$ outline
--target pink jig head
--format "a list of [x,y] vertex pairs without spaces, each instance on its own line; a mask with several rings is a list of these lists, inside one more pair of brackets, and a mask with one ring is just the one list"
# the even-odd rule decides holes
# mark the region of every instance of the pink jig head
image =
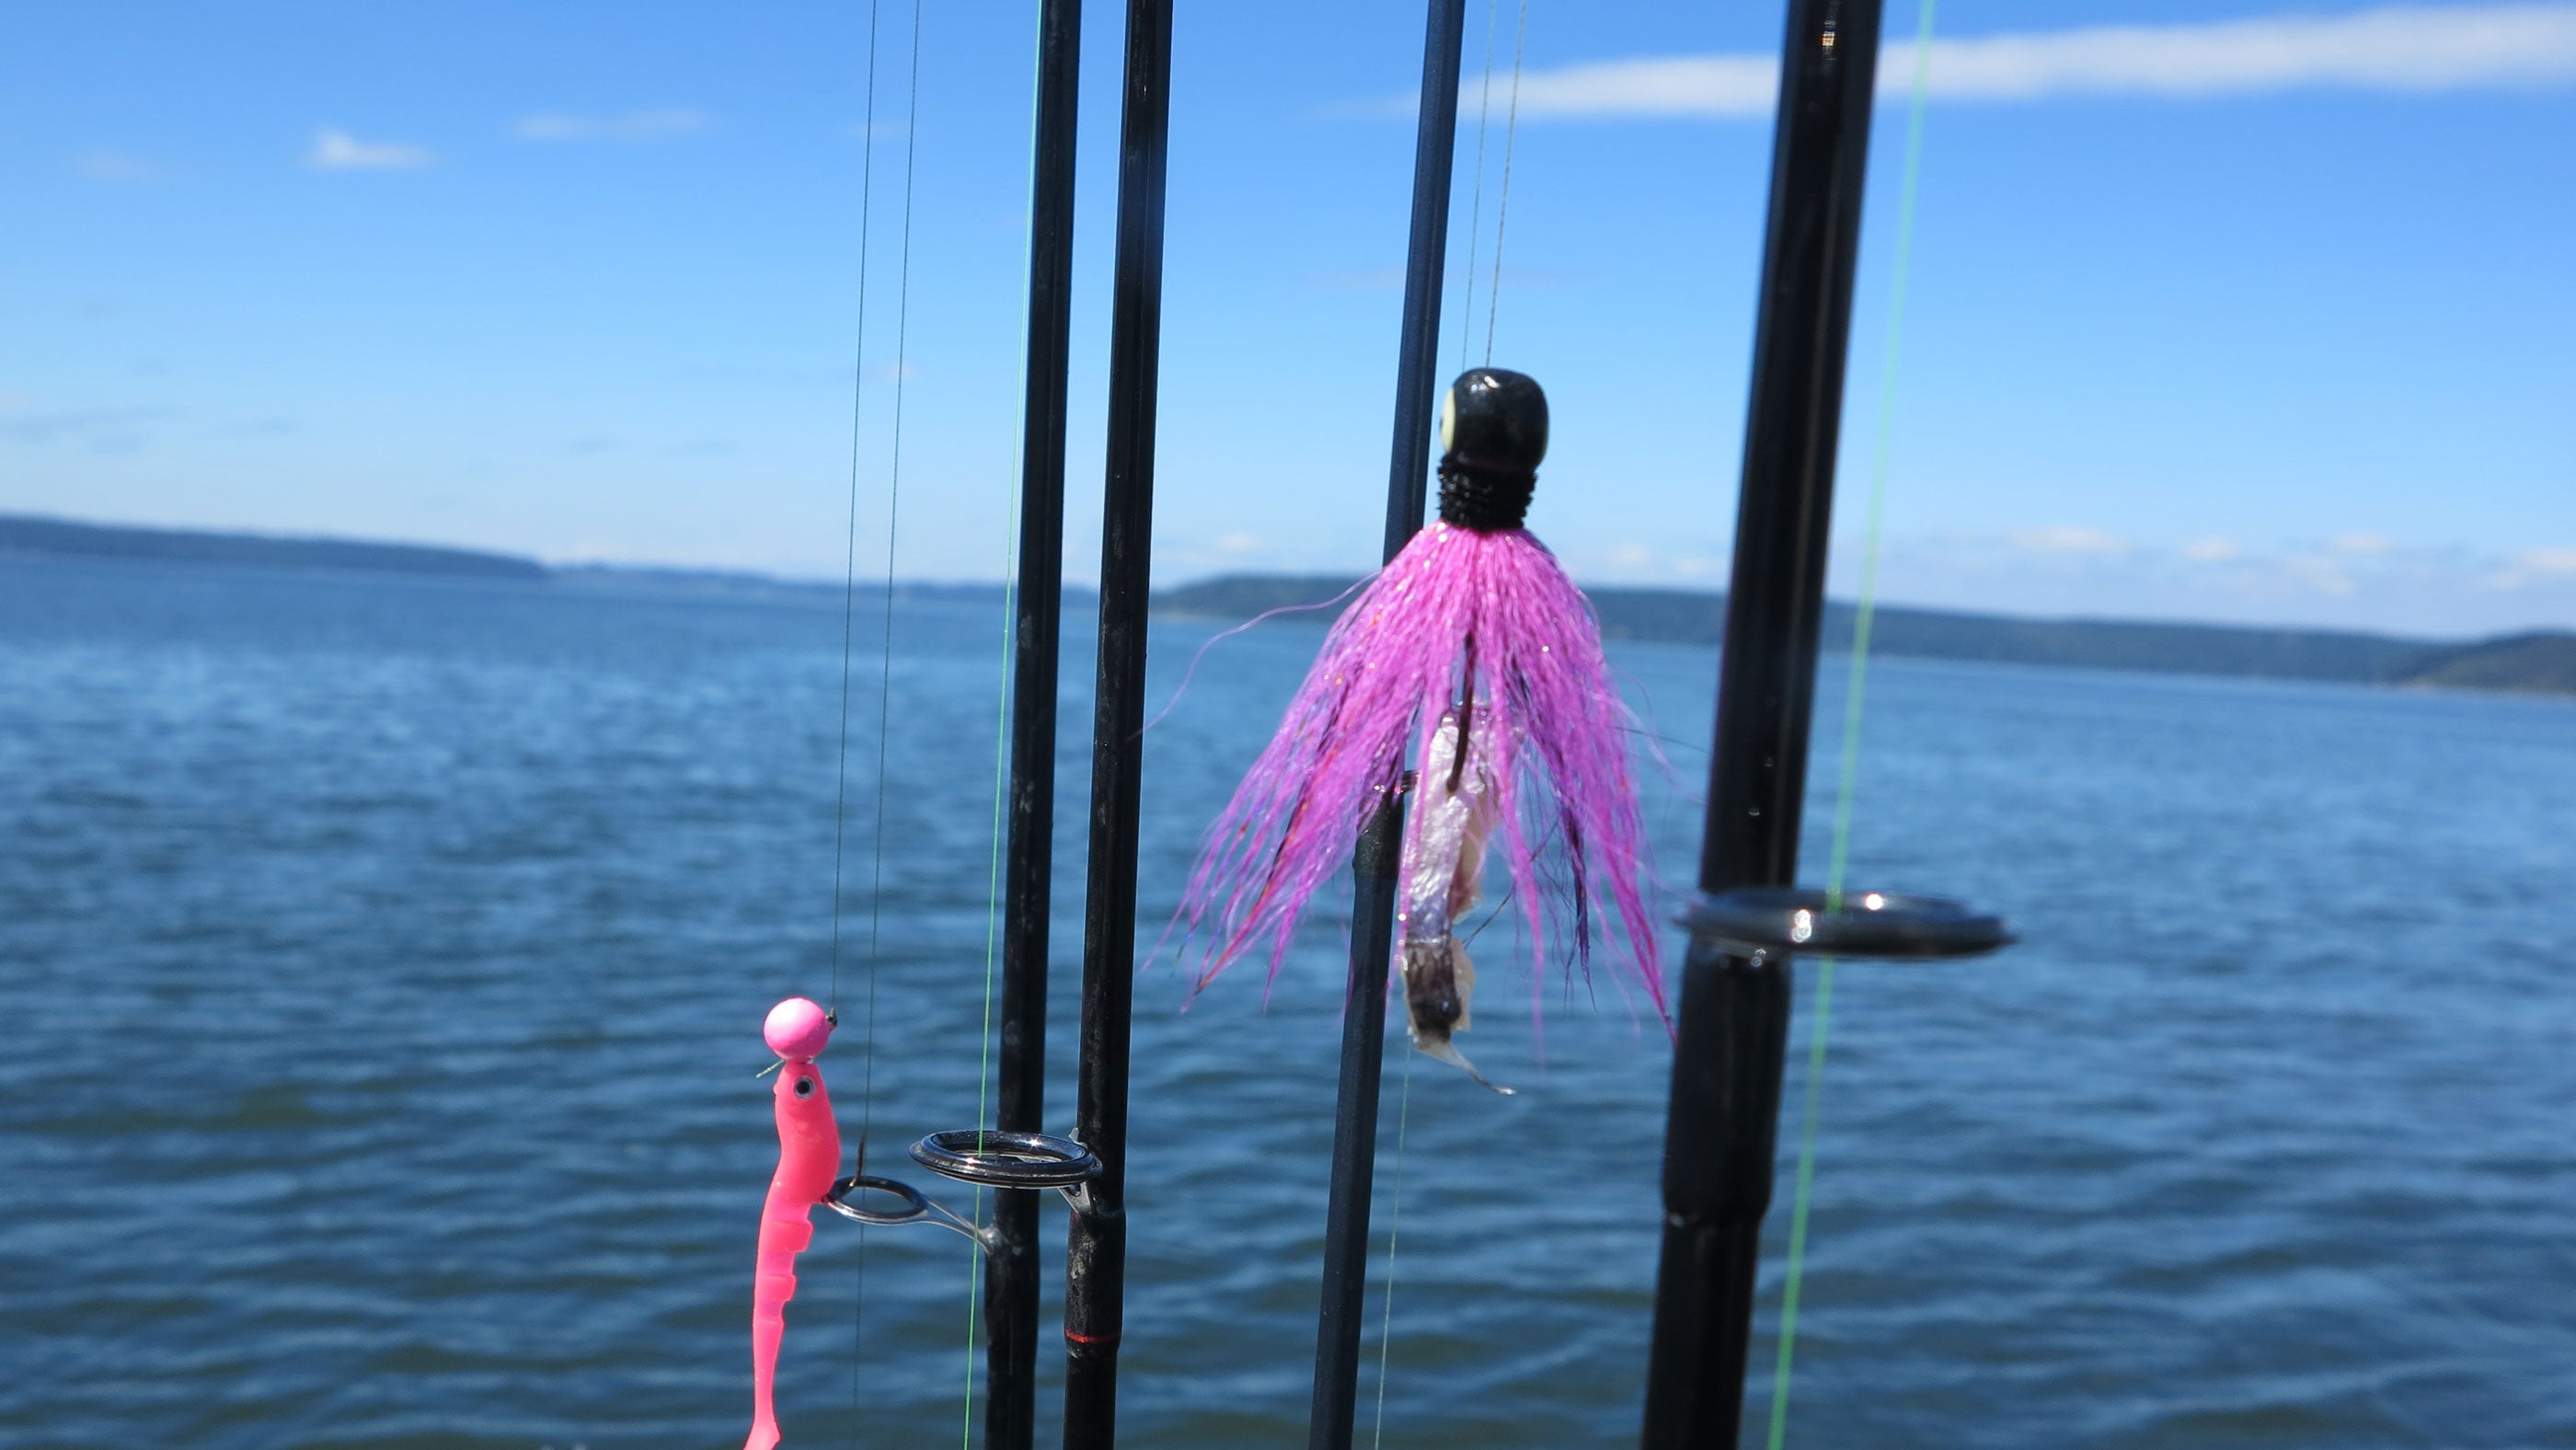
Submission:
[[774,1086],[775,1117],[781,1155],[764,1203],[759,1226],[753,1313],[754,1422],[745,1450],[769,1450],[780,1442],[773,1402],[775,1368],[784,1325],[784,1307],[796,1291],[795,1260],[812,1238],[811,1210],[830,1190],[838,1174],[841,1157],[840,1140],[828,1094],[813,1060],[827,1045],[832,1028],[829,1013],[801,996],[782,1002],[769,1013],[762,1034],[782,1060]]
[[772,1009],[764,1022],[763,1037],[770,1050],[789,1063],[810,1062],[824,1050],[834,1026],[829,1014],[809,999],[797,997],[785,1000]]
[[[1530,377],[1480,367],[1458,377],[1443,399],[1440,517],[1417,534],[1342,613],[1275,735],[1207,834],[1177,917],[1187,940],[1204,931],[1199,986],[1245,952],[1263,951],[1276,973],[1304,905],[1346,862],[1364,825],[1402,780],[1408,751],[1422,766],[1399,866],[1399,957],[1414,1043],[1464,1068],[1449,1035],[1466,1027],[1474,975],[1454,920],[1477,901],[1483,862],[1499,857],[1540,960],[1562,953],[1588,970],[1592,945],[1611,918],[1628,941],[1623,961],[1660,1015],[1665,1003],[1642,822],[1628,756],[1628,720],[1610,677],[1591,605],[1522,523],[1549,438],[1545,395]],[[1553,850],[1563,872],[1543,880],[1541,852]]]

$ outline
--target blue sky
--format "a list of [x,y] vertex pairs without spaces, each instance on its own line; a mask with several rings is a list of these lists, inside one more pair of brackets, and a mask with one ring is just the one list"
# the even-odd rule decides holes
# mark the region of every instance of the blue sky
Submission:
[[[911,5],[884,0],[871,147],[864,5],[87,5],[21,13],[0,71],[0,508],[104,519],[446,541],[573,559],[735,566],[838,578],[849,471],[864,185],[870,193],[860,439],[863,568],[881,568],[897,376],[904,412],[897,569],[917,577],[999,577],[1015,455],[1033,4],[931,3],[922,14],[918,119],[908,124]],[[2279,621],[2457,634],[2576,620],[2576,3],[2370,6],[2266,0],[2133,0],[2082,7],[1948,0],[1932,54],[1911,292],[1891,414],[1884,594],[1899,601],[2022,611]],[[1741,427],[1778,7],[1530,0],[1493,358],[1549,385],[1558,439],[1531,522],[1584,581],[1722,584]],[[1179,0],[1157,573],[1169,581],[1234,567],[1359,571],[1376,550],[1420,39],[1418,7],[1333,0],[1283,9]],[[1089,6],[1069,573],[1094,573],[1120,6]],[[1881,110],[1850,391],[1838,588],[1851,587],[1878,406],[1915,6],[1890,0],[1892,91]],[[1518,4],[1501,3],[1480,208],[1476,164],[1487,3],[1473,0],[1446,357],[1457,358],[1471,219],[1477,223],[1469,359],[1481,358]],[[902,286],[906,153],[912,157],[909,287]]]

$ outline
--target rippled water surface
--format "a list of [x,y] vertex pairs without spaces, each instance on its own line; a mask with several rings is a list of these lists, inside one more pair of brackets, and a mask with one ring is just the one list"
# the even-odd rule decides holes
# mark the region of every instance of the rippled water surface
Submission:
[[[618,598],[538,587],[12,562],[0,575],[0,1446],[729,1446],[743,1433],[752,1232],[775,1150],[757,1021],[780,995],[830,996],[839,607]],[[1813,1446],[2576,1446],[2576,845],[2576,707],[2559,702],[1883,661],[1872,676],[1853,852],[1857,879],[2002,905],[2026,935],[2006,956],[1948,968],[1846,968],[1838,979],[1790,1440]],[[1498,1100],[1438,1064],[1392,1055],[1377,1224],[1399,1226],[1382,1435],[1389,1446],[1558,1447],[1633,1444],[1652,1280],[1667,1039],[1613,992],[1547,985],[1543,1063],[1525,1010],[1531,977],[1492,938],[1472,1053],[1522,1096]],[[1265,999],[1258,972],[1230,974],[1184,1016],[1181,981],[1157,965],[1139,979],[1124,1444],[1194,1450],[1302,1444],[1338,1032],[1341,935],[1324,912]],[[1001,629],[995,608],[899,608],[881,803],[873,653],[857,661],[839,997],[847,1026],[825,1062],[847,1131],[887,1145],[979,1119]],[[791,1318],[780,1398],[792,1445],[957,1444],[968,1398],[970,1255],[956,1237],[822,1223]],[[1166,918],[1198,830],[1272,724],[1317,635],[1275,625],[1220,646],[1148,744],[1142,920]],[[1674,767],[1646,766],[1663,876],[1688,879],[1713,655],[1639,645],[1617,659]],[[1089,658],[1070,629],[1050,1118],[1068,1126]],[[1157,627],[1158,704],[1209,629]],[[1372,1299],[1361,1436],[1371,1435],[1383,1300]],[[1820,871],[1830,813],[1819,791],[1808,855]]]

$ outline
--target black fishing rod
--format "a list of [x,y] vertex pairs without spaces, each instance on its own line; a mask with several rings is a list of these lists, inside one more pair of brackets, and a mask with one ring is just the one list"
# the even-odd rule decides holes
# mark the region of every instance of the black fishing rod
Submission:
[[1747,426],[1699,883],[1684,973],[1663,1170],[1665,1216],[1641,1445],[1650,1450],[1735,1446],[1739,1433],[1762,1218],[1771,1198],[1791,996],[1790,955],[1933,957],[1987,952],[2011,939],[2002,921],[1939,899],[1796,890],[1795,877],[1820,638],[1835,463],[1880,30],[1881,0],[1791,0],[1783,62]]
[[1141,761],[1144,715],[1171,47],[1172,0],[1128,0],[1111,346],[1076,1136],[1103,1165],[1089,1186],[1089,1209],[1074,1216],[1069,1237],[1064,1331],[1068,1354],[1063,1444],[1070,1450],[1110,1450],[1114,1440],[1127,1228],[1124,1209]]
[[[1080,0],[1042,0],[1039,27],[1018,571],[1017,575],[996,1123],[1003,1132],[1043,1132],[1058,689],[1065,450],[1080,49]],[[984,1444],[992,1450],[1028,1450],[1033,1440],[1040,1285],[1036,1252],[1039,1190],[1001,1190],[994,1197],[984,1305],[989,1334]]]
[[[1348,1450],[1353,1438],[1394,916],[1402,824],[1402,800],[1391,793],[1364,830],[1354,854],[1355,892],[1309,1435],[1310,1450]],[[1465,0],[1429,0],[1422,79],[1383,557],[1390,561],[1424,525],[1437,382],[1437,343],[1448,234]]]

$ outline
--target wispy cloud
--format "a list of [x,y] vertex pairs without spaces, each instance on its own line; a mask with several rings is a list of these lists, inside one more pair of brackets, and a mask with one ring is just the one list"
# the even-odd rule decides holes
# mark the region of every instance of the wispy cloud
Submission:
[[512,129],[520,139],[541,142],[571,142],[594,141],[642,142],[668,139],[705,130],[713,121],[706,112],[689,108],[661,108],[594,116],[557,113],[534,114],[521,118]]
[[5,418],[0,418],[0,439],[31,445],[69,444],[101,452],[129,452],[141,446],[146,431],[172,417],[171,410],[160,406],[109,406],[32,411],[24,407],[24,399],[8,398]]
[[1567,558],[1568,567],[1581,579],[1652,585],[1676,585],[1705,588],[1723,584],[1720,566],[1725,554],[1724,540],[1680,537],[1649,542],[1634,539],[1574,550]]
[[81,153],[74,161],[75,169],[82,175],[94,180],[117,182],[137,182],[159,179],[164,173],[161,168],[129,153],[108,149],[94,149]]
[[2535,584],[2576,582],[2576,547],[2550,547],[2523,550],[2488,575],[2484,581],[2491,589],[2518,590]]
[[[1883,597],[1914,604],[2053,615],[2224,620],[2383,630],[2426,637],[2576,626],[2576,540],[2545,537],[2509,554],[2465,545],[2350,533],[2256,542],[2218,535],[2173,542],[2149,539],[2118,540],[2121,548],[2076,547],[2095,531],[2071,526],[2058,529],[1900,536],[1887,540],[1882,579]],[[1839,587],[1849,589],[1860,561],[1857,537],[1842,537],[1833,556]]]
[[361,141],[344,131],[327,127],[316,131],[306,158],[306,165],[316,170],[385,170],[418,168],[429,164],[435,158],[427,148],[410,144]]
[[[2576,3],[2394,5],[2338,15],[2296,15],[2177,25],[2128,25],[1934,40],[1926,57],[1926,94],[1940,100],[2006,102],[2081,96],[2212,97],[2319,87],[2417,93],[2576,84]],[[1525,116],[1573,118],[1652,117],[1765,118],[1773,109],[1779,63],[1769,55],[1722,54],[1600,61],[1534,72],[1521,79],[1518,110]],[[1917,62],[1914,47],[1893,36],[1882,55],[1881,93],[1910,92]]]
[[2014,530],[2007,537],[2015,548],[2034,553],[2084,555],[2118,555],[2127,553],[2131,547],[2128,541],[2100,529],[2086,526],[2047,526]]

